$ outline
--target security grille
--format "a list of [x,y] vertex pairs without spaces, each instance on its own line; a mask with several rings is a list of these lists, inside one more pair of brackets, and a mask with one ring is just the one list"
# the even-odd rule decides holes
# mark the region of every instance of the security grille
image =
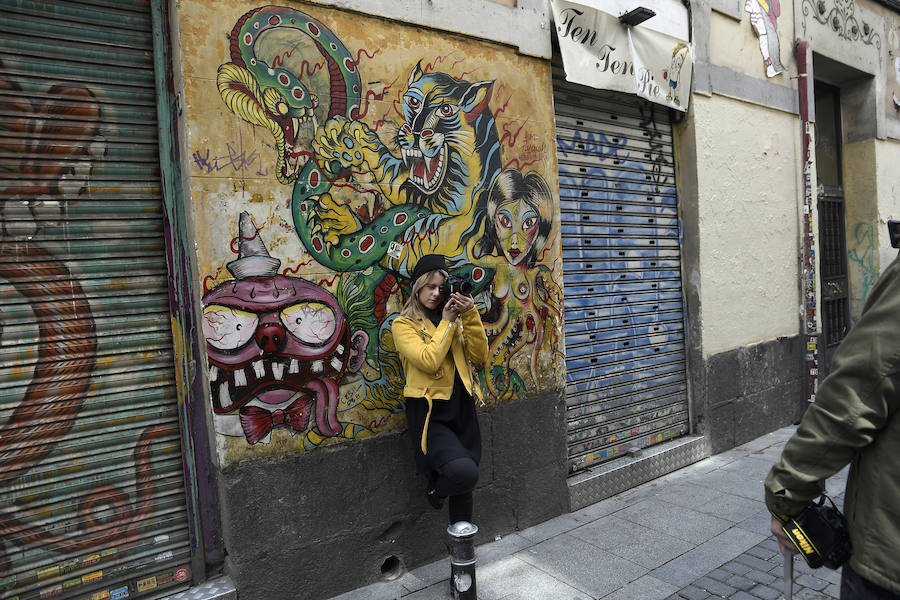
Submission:
[[554,90],[562,221],[562,250],[564,266],[569,470],[573,472],[689,432],[686,385],[683,305],[680,266],[680,228],[675,184],[671,126],[667,110],[626,96],[568,83],[560,67],[554,68]]
[[145,0],[0,0],[0,304],[0,598],[23,600],[42,598],[152,598],[190,583],[190,544],[177,408],[163,228],[150,3]]

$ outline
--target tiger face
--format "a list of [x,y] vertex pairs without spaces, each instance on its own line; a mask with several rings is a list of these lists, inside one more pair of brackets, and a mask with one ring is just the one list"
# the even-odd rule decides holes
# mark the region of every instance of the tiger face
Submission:
[[394,141],[400,149],[403,163],[408,172],[408,178],[400,185],[410,199],[433,210],[455,214],[466,211],[465,203],[473,200],[473,187],[482,181],[484,172],[499,172],[499,143],[494,120],[489,107],[493,81],[469,83],[439,72],[424,74],[420,62],[412,70],[407,89],[403,96],[403,124],[399,129]]

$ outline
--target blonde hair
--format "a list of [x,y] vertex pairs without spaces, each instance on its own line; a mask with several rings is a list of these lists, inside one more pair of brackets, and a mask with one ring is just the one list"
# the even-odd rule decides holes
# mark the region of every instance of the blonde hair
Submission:
[[400,311],[400,315],[407,317],[413,320],[422,321],[426,320],[426,314],[425,309],[418,297],[421,290],[428,282],[435,272],[440,273],[445,279],[449,276],[447,271],[440,269],[434,271],[430,271],[420,276],[413,284],[410,297]]

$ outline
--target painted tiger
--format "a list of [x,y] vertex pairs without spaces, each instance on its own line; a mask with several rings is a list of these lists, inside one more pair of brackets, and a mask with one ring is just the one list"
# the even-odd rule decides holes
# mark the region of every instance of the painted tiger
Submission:
[[[438,234],[432,238],[407,236],[403,254],[392,267],[402,272],[411,270],[407,261],[425,253],[437,252],[469,261],[472,256],[471,247],[480,235],[485,215],[487,190],[501,169],[501,150],[495,121],[489,106],[494,81],[466,82],[441,72],[425,73],[419,61],[411,71],[407,88],[402,97],[404,121],[391,141],[399,150],[399,157],[364,122],[340,116],[330,118],[314,137],[314,148],[323,163],[335,174],[345,170],[368,171],[391,206],[412,205],[427,209],[431,217],[431,226]],[[330,224],[340,230],[347,230],[356,219],[349,208],[328,205]]]

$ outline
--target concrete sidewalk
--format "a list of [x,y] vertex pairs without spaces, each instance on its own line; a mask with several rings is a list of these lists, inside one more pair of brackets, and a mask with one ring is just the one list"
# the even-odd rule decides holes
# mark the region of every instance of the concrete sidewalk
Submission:
[[[769,531],[770,516],[763,502],[763,479],[795,429],[790,426],[597,503],[477,547],[477,583],[479,600],[649,600],[727,598],[738,600],[774,600],[783,596],[783,560]],[[390,582],[382,582],[337,596],[332,600],[445,600],[450,597],[448,558],[415,569]],[[810,570],[801,558],[794,557],[794,597],[798,600],[838,598],[840,573],[826,569]],[[827,481],[828,493],[842,506],[847,469]]]

